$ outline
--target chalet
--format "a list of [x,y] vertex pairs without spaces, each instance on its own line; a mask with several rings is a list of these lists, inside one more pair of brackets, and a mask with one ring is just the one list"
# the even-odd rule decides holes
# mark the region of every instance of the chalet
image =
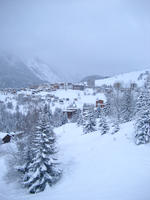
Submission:
[[60,88],[59,84],[54,84],[53,87],[53,89],[58,90],[56,89],[60,89]]
[[68,89],[73,89],[73,84],[72,83],[68,83],[67,86]]
[[47,88],[46,90],[47,92],[51,92],[51,88]]
[[56,91],[57,89],[61,89],[60,88],[59,84],[55,83],[56,84],[50,84],[50,87],[52,91]]
[[96,107],[99,107],[99,105],[102,109],[104,106],[104,101],[102,100],[97,100],[96,103]]
[[84,89],[84,85],[73,85],[73,90],[79,90],[83,91]]
[[59,103],[62,104],[64,103],[63,99],[59,99]]
[[29,86],[31,87],[29,88],[34,90],[39,88],[39,86],[38,85]]
[[71,119],[72,118],[75,113],[76,115],[76,113],[78,109],[76,108],[68,108],[62,112],[65,114],[66,112],[68,119]]
[[59,86],[60,89],[65,89],[65,83],[60,83]]

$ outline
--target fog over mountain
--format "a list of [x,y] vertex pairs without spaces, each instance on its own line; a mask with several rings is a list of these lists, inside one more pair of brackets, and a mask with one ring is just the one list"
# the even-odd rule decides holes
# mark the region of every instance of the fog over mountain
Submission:
[[65,80],[61,77],[51,68],[42,61],[38,59],[33,59],[29,61],[21,60],[20,58],[10,55],[0,55],[0,88],[18,88],[27,87],[33,85],[35,85],[47,82],[53,83],[54,82],[59,82],[63,80]]
[[19,57],[15,56],[11,54],[0,54],[0,88],[17,88],[28,87],[32,85],[38,85],[44,83],[69,82],[67,81],[74,82],[78,82],[82,76],[78,75],[79,76],[64,73],[60,70],[57,70],[52,67],[42,60],[38,58],[27,59],[22,59]]

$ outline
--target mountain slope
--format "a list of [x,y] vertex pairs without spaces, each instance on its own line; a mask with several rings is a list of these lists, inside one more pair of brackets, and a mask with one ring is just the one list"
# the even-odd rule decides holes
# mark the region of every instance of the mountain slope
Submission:
[[51,83],[63,81],[64,78],[59,75],[53,68],[46,64],[41,60],[38,58],[34,59],[33,59],[27,62],[27,65],[28,67],[35,75],[36,76],[40,79],[44,81],[51,82]]
[[11,56],[2,56],[1,54],[0,59],[0,88],[20,88],[38,84],[43,83],[43,81],[36,76],[35,75],[20,59],[17,59]]
[[5,54],[0,54],[0,88],[18,88],[27,87],[33,85],[38,85],[42,83],[47,82],[53,83],[56,82],[64,81],[64,80],[63,76],[58,75],[58,73],[48,65],[39,59],[32,59],[28,61],[19,58],[13,55]]
[[100,80],[96,80],[95,85],[96,83],[96,86],[108,85],[112,85],[117,82],[121,82],[124,86],[129,86],[131,82],[132,83],[136,83],[138,86],[142,86],[143,85],[145,80],[148,74],[149,76],[150,72],[150,69],[146,69],[148,70],[138,71],[127,73],[122,74],[118,75],[108,78]]
[[27,65],[32,72],[39,78],[44,81],[51,82],[49,83],[64,82],[80,82],[81,78],[82,77],[80,73],[75,74],[71,72],[67,72],[67,73],[63,71],[59,68],[59,69],[52,67],[51,66],[40,59],[38,58],[30,60],[27,63]]

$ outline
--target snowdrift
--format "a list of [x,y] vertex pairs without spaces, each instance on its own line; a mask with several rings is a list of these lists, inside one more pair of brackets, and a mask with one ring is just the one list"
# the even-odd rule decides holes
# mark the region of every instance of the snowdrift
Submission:
[[74,124],[67,124],[59,128],[55,129],[58,138],[59,156],[58,154],[64,172],[61,180],[58,184],[51,188],[48,187],[43,193],[32,195],[27,194],[26,190],[20,189],[15,183],[7,184],[3,178],[6,171],[6,166],[4,161],[5,157],[0,157],[0,165],[1,169],[0,174],[0,199],[5,200],[50,200],[92,200],[90,199],[99,200],[150,200],[150,194],[149,187],[150,179],[150,175],[149,171],[150,167],[150,144],[139,146],[135,145],[133,137],[134,131],[133,126],[133,122],[130,123],[122,124],[121,129],[117,134],[113,135],[109,134],[101,136],[99,131],[83,135],[82,129]]

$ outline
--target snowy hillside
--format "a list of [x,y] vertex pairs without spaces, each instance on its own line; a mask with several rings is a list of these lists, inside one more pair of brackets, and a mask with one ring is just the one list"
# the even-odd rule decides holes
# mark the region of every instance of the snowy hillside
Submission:
[[[58,139],[60,161],[62,162],[62,167],[64,171],[64,174],[60,182],[55,186],[51,188],[48,187],[43,193],[33,195],[29,195],[26,191],[19,188],[19,186],[13,183],[8,184],[3,178],[6,171],[6,166],[4,160],[5,156],[0,157],[0,164],[1,168],[0,175],[0,199],[7,200],[42,200],[84,200],[92,200],[90,199],[99,200],[150,200],[149,183],[150,177],[149,173],[150,161],[150,145],[136,146],[133,141],[133,124],[131,121],[130,123],[122,124],[121,129],[117,134],[113,135],[110,134],[101,136],[98,131],[87,135],[83,135],[82,129],[71,123],[55,129]],[[1,147],[1,152],[7,150],[12,151],[13,146],[7,145],[7,149],[5,145]]]
[[51,82],[51,83],[63,81],[64,78],[59,75],[53,68],[46,64],[42,61],[39,59],[33,59],[29,61],[28,60],[27,65],[38,78],[44,81]]
[[150,73],[150,69],[149,69],[142,71],[138,71],[127,73],[122,74],[114,76],[113,77],[100,80],[96,80],[96,86],[108,85],[112,85],[117,82],[121,82],[124,86],[129,86],[131,82],[132,83],[136,83],[138,86],[142,86],[143,85],[148,73]]
[[0,54],[0,88],[21,88],[43,83],[43,81],[36,76],[35,75],[25,64],[22,60],[14,56],[10,55]]

